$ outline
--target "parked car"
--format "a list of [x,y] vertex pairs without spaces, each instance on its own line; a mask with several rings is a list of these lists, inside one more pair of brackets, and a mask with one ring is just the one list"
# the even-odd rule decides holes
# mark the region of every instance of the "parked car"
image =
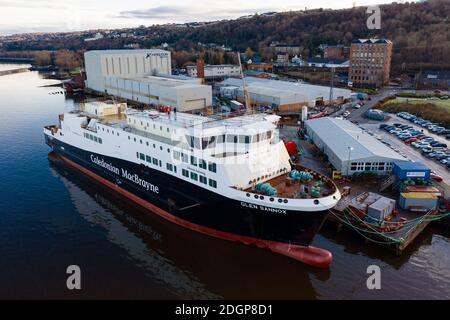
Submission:
[[406,144],[410,144],[417,141],[419,139],[415,138],[409,138],[411,139],[407,139],[403,142]]
[[428,154],[433,152],[433,149],[430,147],[423,147],[422,149],[421,147],[421,152],[424,154]]
[[439,182],[443,181],[443,178],[435,173],[432,172],[430,176],[432,177],[430,178],[436,181]]

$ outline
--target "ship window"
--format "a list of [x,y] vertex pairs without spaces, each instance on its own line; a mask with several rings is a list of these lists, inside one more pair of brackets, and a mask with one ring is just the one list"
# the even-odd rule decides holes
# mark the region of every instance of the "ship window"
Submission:
[[180,155],[182,156],[182,160],[183,162],[188,163],[188,155],[187,155],[183,153]]
[[250,136],[245,136],[244,141],[244,143],[249,144],[250,142]]
[[173,166],[174,171],[176,174],[177,170],[177,167],[175,166]]
[[169,171],[173,171],[173,165],[169,163],[166,163],[166,167]]
[[267,134],[267,139],[271,139],[272,135],[272,131],[268,131]]
[[117,136],[119,136],[119,132],[117,132]]
[[160,148],[161,152],[163,149],[163,147],[161,145]]
[[238,141],[238,136],[234,135],[227,135],[227,142],[232,143],[237,143]]
[[139,152],[136,152],[136,155],[138,159],[139,157]]
[[198,174],[194,172],[190,172],[190,176],[192,180],[198,181]]
[[170,130],[168,126],[167,128],[167,132],[170,132]]
[[197,158],[193,156],[191,156],[190,159],[191,165],[197,166]]
[[159,166],[162,167],[162,162],[163,161],[159,160]]
[[173,153],[175,161],[176,160],[180,160],[180,152],[179,151],[174,151]]
[[217,137],[217,143],[224,143],[225,141],[225,135],[221,135]]
[[205,160],[201,159],[199,159],[199,167],[203,169],[207,169],[207,164]]
[[194,147],[198,149],[199,149],[201,148],[200,143],[200,139],[198,138],[194,138]]
[[170,149],[168,148],[167,147],[167,152],[170,153]]
[[210,162],[208,164],[208,170],[215,173],[217,171],[217,167],[216,163]]
[[146,156],[146,161],[150,163],[151,163],[151,157],[147,155]]
[[102,143],[102,139],[100,138],[98,138],[98,141],[101,145]]
[[89,139],[92,140],[93,140],[93,136],[90,134],[89,135]]
[[158,165],[158,159],[154,158],[153,157],[152,162],[154,165]]
[[215,180],[211,179],[209,179],[209,186],[214,187],[212,188],[217,188],[217,182]]
[[141,160],[145,160],[145,155],[142,153],[138,154],[140,155],[140,158]]
[[134,142],[136,142],[136,138],[134,137],[133,141],[134,139]]
[[246,136],[240,135],[239,136],[239,143],[245,143],[245,140]]
[[140,140],[140,144],[142,144],[143,143],[141,139]]
[[[109,129],[107,129],[107,133],[109,133]],[[103,131],[104,131],[104,130],[103,129]]]
[[131,139],[129,135],[128,137],[129,141]]
[[200,182],[204,184],[207,184],[207,178],[205,176],[201,176],[200,174],[199,178]]
[[182,175],[186,177],[189,177],[189,171],[185,169],[182,169]]
[[147,141],[146,140],[146,145],[149,146],[149,142]]
[[94,141],[97,142],[98,142],[98,138],[95,136],[94,137]]

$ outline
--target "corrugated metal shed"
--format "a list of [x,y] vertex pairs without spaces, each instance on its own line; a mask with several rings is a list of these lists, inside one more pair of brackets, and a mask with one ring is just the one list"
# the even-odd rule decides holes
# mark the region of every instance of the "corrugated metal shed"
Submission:
[[[296,94],[298,99],[301,100],[297,102],[310,102],[318,98],[323,98],[327,101],[329,97],[330,87],[326,86],[313,85],[297,82],[293,82],[278,80],[272,80],[253,77],[245,77],[249,92],[253,86],[267,89],[271,89],[270,94],[276,95],[277,92],[284,91],[292,94]],[[351,91],[347,89],[334,88],[334,97],[350,98]],[[242,79],[232,78],[228,78],[221,83],[226,86],[235,86],[242,87]],[[281,93],[281,95],[285,95],[287,93]]]
[[[348,161],[350,156],[350,160],[361,160],[375,156],[385,158],[396,160],[404,160],[403,157],[358,127],[354,124],[347,120],[339,119],[328,117],[318,119],[308,120],[305,122],[309,135],[311,131],[320,137],[341,161]],[[353,149],[349,153],[349,148]]]

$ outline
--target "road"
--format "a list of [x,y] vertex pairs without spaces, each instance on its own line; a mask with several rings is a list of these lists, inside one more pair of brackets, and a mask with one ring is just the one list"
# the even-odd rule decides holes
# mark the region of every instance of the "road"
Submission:
[[365,103],[360,109],[356,109],[351,112],[347,119],[354,122],[358,122],[358,123],[367,121],[369,119],[367,119],[362,116],[366,113],[365,112],[374,107],[377,102],[385,98],[386,97],[396,94],[398,91],[398,89],[384,88],[385,89],[380,89],[378,93],[375,95],[371,96],[371,100],[369,100],[365,101]]

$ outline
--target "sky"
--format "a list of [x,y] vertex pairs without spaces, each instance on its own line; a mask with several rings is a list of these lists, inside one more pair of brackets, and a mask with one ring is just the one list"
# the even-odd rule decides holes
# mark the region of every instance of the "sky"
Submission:
[[354,5],[363,6],[394,2],[381,0],[244,0],[106,0],[80,0],[72,1],[50,0],[0,0],[0,35],[30,32],[59,32],[85,30],[102,28],[115,28],[136,27],[140,25],[146,25],[200,21],[208,21],[237,18],[244,15],[274,11],[302,10],[316,8],[348,8]]

